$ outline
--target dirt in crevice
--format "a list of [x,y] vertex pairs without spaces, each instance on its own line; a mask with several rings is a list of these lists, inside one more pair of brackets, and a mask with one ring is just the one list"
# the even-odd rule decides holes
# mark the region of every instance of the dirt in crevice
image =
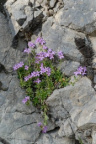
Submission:
[[0,12],[2,12],[5,16],[4,6],[3,6],[7,0],[0,0]]
[[94,72],[92,66],[92,62],[94,53],[92,47],[90,40],[86,38],[86,39],[79,38],[75,38],[75,42],[78,50],[81,52],[84,57],[84,62],[80,65],[88,67],[87,68],[87,77],[91,79],[92,83],[93,82],[94,76]]
[[78,140],[75,140],[75,144],[80,144]]

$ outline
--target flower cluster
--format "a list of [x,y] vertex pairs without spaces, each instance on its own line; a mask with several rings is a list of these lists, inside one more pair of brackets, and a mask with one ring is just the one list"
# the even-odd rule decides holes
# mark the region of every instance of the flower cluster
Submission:
[[[35,71],[31,72],[32,73],[27,76],[23,78],[25,79],[23,80],[27,81],[32,78],[39,76],[40,76],[41,73],[41,75],[45,73],[49,76],[51,75],[51,68],[47,67],[44,67],[42,62],[40,68],[41,70],[40,71],[36,71],[35,73]],[[36,83],[39,83],[41,82],[41,80],[38,82]],[[36,81],[35,80],[35,82],[36,82]]]
[[33,72],[30,72],[32,73],[27,76],[23,78],[25,79],[23,80],[27,81],[32,78],[35,77],[40,76],[40,72],[38,71],[35,72],[34,70]]
[[24,104],[28,101],[31,99],[29,98],[31,97],[27,96],[22,100],[23,105]]
[[38,77],[37,80],[34,81],[34,83],[38,83],[38,85],[41,81]]
[[59,50],[58,55],[61,60],[62,58],[63,60],[64,56],[61,50],[60,52]]
[[[49,60],[54,59],[55,52],[50,49],[49,48],[47,52],[43,52],[43,51],[37,54],[36,55],[36,63],[38,63],[43,60],[45,59],[43,58],[47,58],[51,59]],[[48,47],[44,46],[43,45],[44,49],[48,49],[46,48]]]
[[[44,123],[43,125],[40,121],[38,124],[38,125],[42,130],[43,133],[46,133],[48,128],[47,127],[48,116],[47,115],[48,107],[45,101],[46,101],[47,97],[57,88],[61,88],[69,84],[69,79],[55,66],[58,58],[59,61],[64,58],[63,52],[62,51],[56,52],[46,46],[46,43],[43,38],[38,37],[35,43],[29,42],[28,43],[28,48],[25,48],[23,52],[28,54],[28,60],[25,64],[22,62],[21,62],[17,64],[12,68],[15,70],[17,70],[18,76],[18,77],[20,80],[20,85],[24,88],[26,89],[26,95],[27,95],[22,101],[23,104],[29,104],[29,101],[32,101],[35,106],[37,106],[42,109],[44,118]],[[40,45],[41,51],[37,53],[36,52],[36,44],[38,44]],[[55,58],[57,58],[56,60],[55,62]]]
[[48,127],[46,126],[42,126],[44,125],[40,122],[39,121],[38,125],[42,130],[43,133],[46,133],[48,129]]
[[41,69],[40,74],[46,73],[49,77],[51,74],[51,68],[47,67],[44,67],[42,62],[40,68]]
[[36,43],[40,43],[38,44],[44,45],[46,42],[42,39],[44,38],[38,37],[36,41]]
[[27,54],[31,53],[31,48],[25,48],[24,53],[28,53]]
[[24,63],[23,62],[19,62],[19,63],[14,65],[13,68],[15,70],[16,70],[22,67],[23,65],[24,67]]
[[29,43],[28,41],[28,46],[32,48],[35,48],[36,45],[30,41]]
[[25,65],[25,70],[28,70],[29,68],[29,66]]
[[83,75],[82,76],[86,75],[86,71],[87,71],[86,67],[84,67],[80,66],[77,70],[78,71],[74,72],[75,76],[79,75]]

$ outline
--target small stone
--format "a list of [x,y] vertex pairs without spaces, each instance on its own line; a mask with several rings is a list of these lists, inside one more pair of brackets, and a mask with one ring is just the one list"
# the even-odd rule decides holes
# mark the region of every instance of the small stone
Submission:
[[40,5],[43,1],[44,0],[37,0],[37,1]]
[[51,17],[54,13],[54,11],[50,9],[49,12]]
[[50,14],[49,11],[46,11],[46,14],[49,18]]
[[56,0],[50,0],[50,7],[53,8],[56,2]]
[[92,130],[90,129],[84,131],[84,136],[87,137],[91,137],[91,134]]
[[32,15],[33,11],[32,13],[32,10],[30,6],[26,6],[25,9],[25,13],[27,16]]
[[94,75],[94,84],[96,84],[96,75]]
[[74,75],[74,73],[80,65],[80,63],[79,62],[69,61],[65,61],[61,63],[58,65],[58,67],[62,72],[63,73],[68,76],[70,76]]
[[47,0],[43,0],[43,2],[41,4],[42,7],[46,5],[47,7],[49,5],[49,1]]

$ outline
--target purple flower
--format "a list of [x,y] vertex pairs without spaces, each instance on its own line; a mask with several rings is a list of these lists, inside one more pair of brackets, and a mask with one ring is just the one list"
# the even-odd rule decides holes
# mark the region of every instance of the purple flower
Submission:
[[43,38],[38,37],[36,40],[36,43],[40,43],[38,44],[44,45],[46,43],[43,39]]
[[30,41],[29,43],[28,41],[28,46],[34,48],[36,45]]
[[48,49],[48,47],[44,45],[43,44],[43,49],[46,50]]
[[40,76],[40,72],[38,71],[35,72],[34,70],[33,72],[30,73],[32,74],[27,75],[29,76],[24,77],[24,81],[28,81],[30,79],[34,77]]
[[51,74],[51,68],[47,67],[44,67],[42,62],[40,68],[41,69],[40,74],[46,73],[49,77]]
[[31,97],[27,96],[22,100],[23,105],[24,104],[29,100],[31,99],[29,98]]
[[74,73],[76,77],[78,75],[78,71],[74,72]]
[[79,75],[83,75],[82,76],[86,75],[86,71],[87,71],[86,67],[84,67],[80,66],[77,70],[78,71],[74,72],[75,76]]
[[40,127],[43,126],[41,122],[40,121],[37,125]]
[[85,67],[83,67],[83,71],[86,72],[87,70],[87,68]]
[[43,133],[46,133],[48,129],[48,127],[47,126],[43,126],[43,125],[40,121],[37,125],[39,126],[37,127],[41,127]]
[[32,78],[30,74],[28,76],[24,77],[24,81],[28,81],[31,77]]
[[31,74],[32,77],[40,76],[40,75],[39,71],[35,71],[37,72],[33,71]]
[[64,56],[62,51],[60,51],[56,54],[58,54],[59,59],[63,59],[64,57]]
[[24,63],[22,62],[19,63],[14,65],[13,68],[15,70],[19,69],[19,68],[23,67]]
[[47,126],[44,126],[42,130],[43,133],[46,133],[48,129]]
[[46,75],[47,74],[49,77],[51,74],[51,68],[47,67]]
[[24,53],[28,53],[27,54],[31,53],[31,49],[29,48],[25,48]]
[[29,68],[29,66],[25,65],[25,70],[28,70]]
[[34,62],[38,63],[44,59],[45,57],[45,52],[41,52],[35,55],[37,56],[35,57],[36,61]]
[[53,49],[48,49],[48,54],[47,54],[50,59],[54,59],[55,52],[53,51],[51,50]]
[[39,84],[41,81],[39,78],[38,79],[34,81],[34,82]]
[[48,58],[53,59],[55,54],[55,52],[50,49],[48,49],[48,52],[43,52],[43,51],[39,53],[37,53],[35,59],[36,59],[35,63],[39,63],[41,61],[45,58],[50,57]]
[[46,72],[46,67],[43,66],[43,63],[41,63],[40,70],[41,68],[40,74],[42,74]]

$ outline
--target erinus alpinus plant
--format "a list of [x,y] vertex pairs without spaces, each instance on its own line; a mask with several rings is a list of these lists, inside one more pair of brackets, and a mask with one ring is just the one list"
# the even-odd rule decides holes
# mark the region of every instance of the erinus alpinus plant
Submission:
[[[55,88],[56,89],[61,88],[67,86],[69,83],[69,78],[64,75],[56,66],[64,57],[63,52],[61,51],[56,52],[51,49],[49,49],[46,45],[46,44],[42,37],[41,39],[40,37],[34,42],[36,43],[28,42],[28,48],[27,48],[23,51],[28,55],[28,59],[25,63],[21,62],[15,65],[14,65],[13,69],[16,70],[17,70],[18,76],[18,77],[20,80],[20,84],[22,88],[25,88],[26,92],[26,97],[21,101],[25,104],[29,104],[31,102],[38,108],[42,110],[40,111],[43,111],[44,122],[43,123],[39,122],[38,125],[42,130],[45,134],[47,130],[48,112],[48,107],[46,103],[46,99],[51,95]],[[37,44],[40,48],[40,50],[37,54],[36,52]]]

